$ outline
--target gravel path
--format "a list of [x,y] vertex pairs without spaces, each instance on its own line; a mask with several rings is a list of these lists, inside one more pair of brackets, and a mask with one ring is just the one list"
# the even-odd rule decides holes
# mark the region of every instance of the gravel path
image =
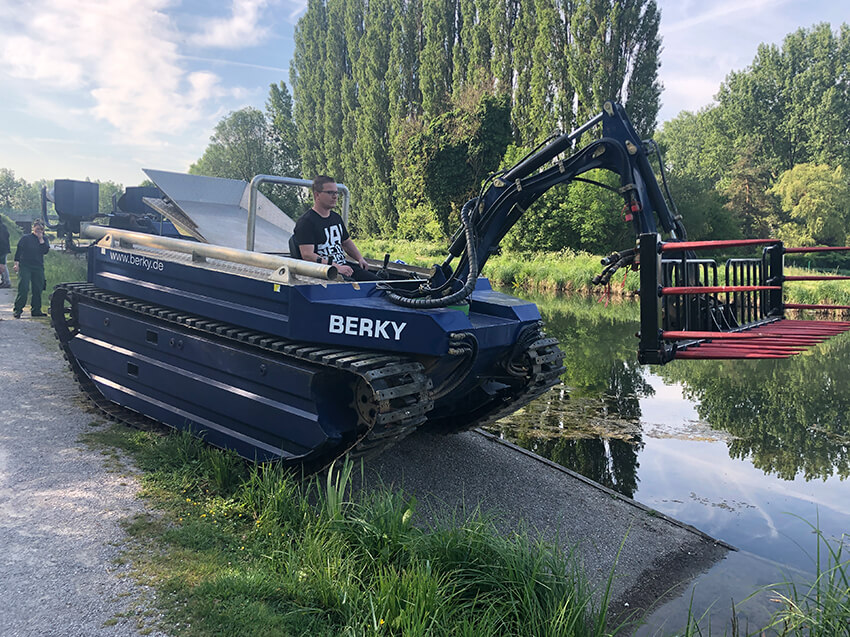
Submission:
[[0,446],[0,602],[0,634],[4,637],[38,636],[87,637],[140,635],[139,624],[154,592],[134,584],[127,567],[116,564],[125,536],[118,522],[144,511],[144,503],[137,498],[138,481],[126,472],[109,471],[102,455],[79,442],[80,434],[104,426],[102,419],[84,409],[80,393],[56,344],[48,319],[31,319],[27,310],[20,321],[11,317],[15,289],[0,289]]

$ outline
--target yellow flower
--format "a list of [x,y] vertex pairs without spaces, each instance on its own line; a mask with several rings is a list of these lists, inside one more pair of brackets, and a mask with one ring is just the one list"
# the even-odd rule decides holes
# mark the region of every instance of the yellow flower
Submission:
[[379,625],[383,625],[385,622],[385,620],[381,618],[379,621]]

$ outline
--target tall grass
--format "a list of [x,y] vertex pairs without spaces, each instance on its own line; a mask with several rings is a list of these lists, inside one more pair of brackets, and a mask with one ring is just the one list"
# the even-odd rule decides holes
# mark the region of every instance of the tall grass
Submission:
[[85,253],[75,253],[55,250],[51,250],[45,257],[44,263],[45,267],[45,276],[47,283],[47,289],[51,290],[53,286],[62,283],[70,282],[85,281],[87,277],[87,261]]
[[850,538],[847,534],[830,542],[816,525],[807,522],[816,538],[815,567],[814,581],[804,587],[788,581],[769,587],[774,591],[781,608],[774,616],[768,628],[778,631],[782,635],[801,637],[829,637],[850,636],[850,558],[844,553],[845,545]]
[[[632,296],[639,290],[639,273],[624,269],[614,275],[608,289],[592,285],[593,278],[601,272],[600,256],[565,249],[559,252],[543,252],[523,253],[506,251],[490,258],[483,273],[497,286],[510,287],[520,291],[550,294],[566,293],[595,294],[599,293]],[[447,247],[436,243],[383,240],[357,239],[366,256],[380,259],[388,252],[392,259],[400,259],[410,264],[427,267],[442,261],[447,253]],[[789,303],[850,305],[850,281],[814,281],[810,282],[790,282],[785,285],[785,301]],[[818,272],[794,267],[786,267],[785,275],[814,274]]]
[[[352,491],[353,466],[349,461],[332,468],[324,477],[301,481],[278,466],[240,463],[184,434],[161,436],[143,432],[129,432],[118,440],[143,469],[144,494],[163,512],[160,520],[139,520],[127,527],[137,540],[136,564],[143,578],[164,593],[157,596],[168,621],[186,635],[264,635],[275,634],[320,635],[551,635],[600,637],[618,632],[606,629],[607,609],[595,599],[607,599],[606,590],[597,595],[586,583],[575,556],[520,533],[505,536],[486,516],[476,512],[454,522],[417,523],[415,499],[382,487]],[[115,428],[108,433],[110,444],[115,442]]]

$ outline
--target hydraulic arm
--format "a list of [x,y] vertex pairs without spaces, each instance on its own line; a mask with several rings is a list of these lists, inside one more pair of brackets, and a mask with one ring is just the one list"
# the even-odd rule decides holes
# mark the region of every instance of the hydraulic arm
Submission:
[[[675,241],[685,240],[686,235],[679,216],[671,212],[649,162],[649,153],[655,150],[654,142],[641,141],[620,103],[606,102],[602,112],[574,131],[560,135],[550,140],[514,166],[492,177],[484,184],[478,197],[466,202],[461,211],[462,226],[453,238],[448,256],[426,285],[413,290],[386,286],[390,300],[404,306],[425,308],[442,307],[461,302],[473,291],[478,274],[505,235],[533,203],[552,187],[574,181],[589,181],[606,188],[610,186],[579,177],[587,172],[598,169],[607,170],[619,176],[618,192],[624,199],[636,236],[662,231]],[[575,151],[574,144],[586,132],[598,124],[602,124],[602,137]],[[633,258],[634,250],[615,255],[610,265]],[[452,272],[451,262],[457,258],[459,262]]]

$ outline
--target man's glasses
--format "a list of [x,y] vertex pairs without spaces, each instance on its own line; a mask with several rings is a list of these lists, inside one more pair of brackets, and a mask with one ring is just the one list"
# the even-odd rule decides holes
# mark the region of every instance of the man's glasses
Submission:
[[338,196],[339,194],[339,192],[335,190],[333,191],[320,191],[324,194],[328,194],[332,196]]

